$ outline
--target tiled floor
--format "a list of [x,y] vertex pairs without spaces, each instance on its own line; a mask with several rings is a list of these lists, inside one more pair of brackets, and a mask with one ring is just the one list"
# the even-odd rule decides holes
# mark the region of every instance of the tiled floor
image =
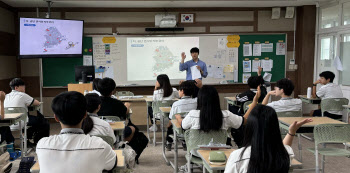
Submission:
[[[172,167],[166,165],[164,160],[162,156],[162,151],[160,143],[154,147],[151,143],[149,145],[144,151],[139,159],[139,163],[134,170],[135,173],[158,173],[173,172]],[[325,172],[328,173],[350,173],[350,158],[342,157],[327,157],[325,167],[326,167]],[[302,137],[301,141],[303,148],[302,152],[303,156],[303,168],[313,168],[315,165],[315,158],[313,154],[306,149],[309,148],[314,147],[314,143]],[[186,162],[184,155],[187,153],[179,148],[179,166],[184,165]],[[60,130],[60,126],[56,123],[57,124],[51,124],[51,134],[58,134]],[[13,170],[10,172],[15,173],[18,169],[20,160],[18,159],[12,163],[14,164]],[[293,147],[297,159],[299,155],[297,147],[297,140],[294,139],[292,149]],[[167,155],[169,159],[173,160],[173,152],[166,151]],[[335,147],[342,148],[345,146],[338,144],[334,144],[332,145],[326,145],[330,147]],[[157,134],[157,141],[161,141],[161,134],[159,131]],[[36,156],[35,152],[31,152],[29,156]],[[195,172],[203,172],[200,170],[195,170]],[[313,170],[308,172],[314,172]]]

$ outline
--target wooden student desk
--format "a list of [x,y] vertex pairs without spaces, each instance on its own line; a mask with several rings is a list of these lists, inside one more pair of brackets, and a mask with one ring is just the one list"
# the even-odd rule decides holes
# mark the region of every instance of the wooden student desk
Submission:
[[[210,164],[209,159],[209,153],[213,150],[206,150],[198,149],[197,152],[203,161],[203,164],[205,168],[206,169],[210,172],[217,171],[225,170],[225,168],[226,164],[220,165],[216,165]],[[217,151],[223,151],[225,154],[227,159],[226,159],[227,161],[230,155],[235,149],[221,149],[219,150],[214,150]]]
[[[171,107],[159,107],[160,111],[162,112],[162,116],[160,117],[161,119],[161,124],[162,140],[162,150],[163,156],[168,166],[169,164],[170,166],[170,162],[167,158],[165,152],[165,145],[164,128],[164,119],[168,118],[169,116],[169,112],[170,114]],[[154,146],[155,144],[155,136],[154,134]]]
[[319,98],[307,98],[307,95],[298,95],[298,96],[301,100],[303,102],[311,104],[320,104],[321,103],[321,99]]
[[68,91],[76,91],[82,93],[83,95],[85,90],[90,91],[94,90],[93,89],[93,84],[91,83],[85,83],[83,84],[68,84]]
[[[117,168],[121,169],[125,168],[125,157],[123,155],[123,150],[114,150],[115,154],[116,153],[118,161],[117,162]],[[37,160],[36,163],[31,167],[30,172],[33,173],[38,173],[40,172],[40,168],[39,163]]]
[[[6,126],[10,126],[19,122],[19,129],[21,129],[20,132],[20,138],[21,142],[20,147],[22,154],[21,153],[21,158],[27,154],[27,125],[26,120],[27,122],[27,117],[25,113],[6,113],[4,117],[4,120],[0,120],[0,127]],[[21,121],[24,121],[24,135],[22,132],[22,125]]]
[[346,124],[346,123],[336,120],[332,119],[328,117],[278,117],[279,121],[282,125],[281,128],[288,131],[290,125],[296,121],[301,121],[307,118],[310,118],[314,121],[306,124],[305,124],[298,129],[297,132],[298,133],[313,133],[313,130],[316,125],[323,124]]
[[178,135],[183,133],[182,127],[181,126],[176,119],[172,119],[171,122],[173,126],[174,144],[174,162],[169,161],[169,162],[174,169],[174,173],[177,173],[178,171],[178,148],[177,144],[178,138],[177,140]]

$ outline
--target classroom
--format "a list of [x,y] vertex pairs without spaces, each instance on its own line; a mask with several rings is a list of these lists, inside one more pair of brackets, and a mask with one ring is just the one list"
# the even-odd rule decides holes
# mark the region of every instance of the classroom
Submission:
[[240,172],[309,172],[344,173],[350,170],[350,77],[346,75],[350,73],[350,0],[152,0],[0,0],[0,172],[120,172],[124,173],[203,172]]

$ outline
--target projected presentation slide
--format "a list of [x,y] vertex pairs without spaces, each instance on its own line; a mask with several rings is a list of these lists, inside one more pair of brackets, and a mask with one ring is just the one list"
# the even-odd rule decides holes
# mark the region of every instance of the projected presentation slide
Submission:
[[170,79],[186,79],[186,71],[180,72],[179,69],[179,64],[181,61],[181,53],[184,52],[187,54],[185,61],[191,60],[192,58],[190,53],[190,49],[194,47],[199,47],[199,37],[136,37],[132,38],[127,38],[127,80],[130,81],[151,80],[155,80],[159,74],[167,74]]
[[20,18],[20,55],[57,55],[78,54],[82,54],[83,23],[83,21],[71,20],[46,19],[32,18]]

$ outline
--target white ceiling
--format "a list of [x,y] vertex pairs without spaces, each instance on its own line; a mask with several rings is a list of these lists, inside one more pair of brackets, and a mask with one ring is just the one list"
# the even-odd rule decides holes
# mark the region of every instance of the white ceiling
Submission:
[[[250,7],[264,7],[287,6],[315,5],[319,1],[330,1],[328,0],[220,0],[222,1],[208,0],[204,1],[198,0],[175,0],[171,1],[161,0],[156,1],[152,0],[140,0],[142,1],[134,0],[52,0],[53,4],[52,7],[91,7],[124,8],[164,8],[187,7]],[[47,7],[47,3],[46,0],[1,0],[12,7]]]

